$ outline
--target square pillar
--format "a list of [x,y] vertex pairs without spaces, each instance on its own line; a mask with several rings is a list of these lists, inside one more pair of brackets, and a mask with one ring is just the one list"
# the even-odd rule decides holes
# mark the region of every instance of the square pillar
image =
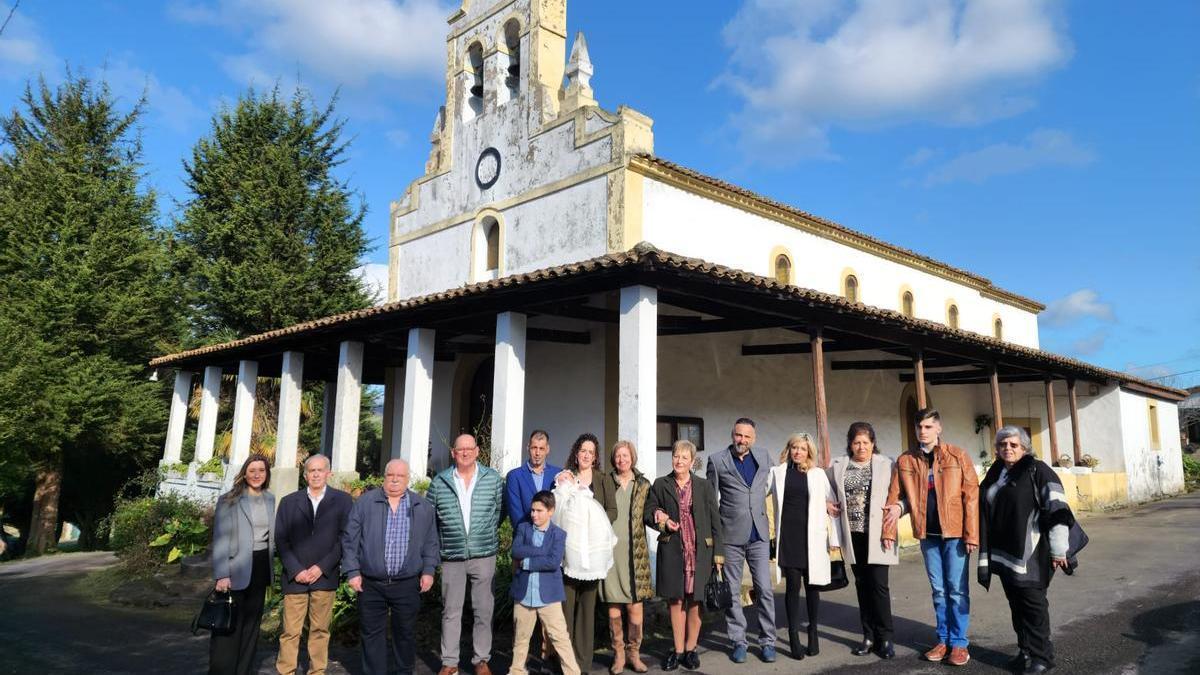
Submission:
[[209,366],[205,368],[200,410],[198,423],[194,461],[201,464],[209,460],[213,456],[222,372],[221,366]]
[[410,477],[414,479],[425,476],[428,470],[428,463],[432,406],[434,362],[435,330],[426,328],[411,328],[408,333],[406,365],[404,369],[404,387],[400,431],[400,456],[410,464]]
[[333,418],[332,452],[331,459],[332,471],[338,478],[338,483],[356,478],[357,447],[362,390],[361,383],[364,347],[363,342],[351,341],[344,341],[340,344],[335,399],[335,410]]
[[328,457],[332,457],[332,452],[334,432],[334,422],[337,405],[336,390],[336,381],[324,383],[321,431],[321,440],[319,453]]
[[385,372],[384,396],[382,429],[382,443],[379,472],[383,475],[387,462],[394,458],[401,458],[401,430],[403,426],[403,402],[405,369],[401,367],[386,367]]
[[657,400],[657,289],[644,286],[623,287],[620,292],[619,355],[618,440],[631,440],[638,449],[638,469],[652,481],[658,474],[656,444]]
[[168,464],[174,464],[180,462],[182,445],[186,425],[187,409],[191,393],[191,385],[194,373],[180,370],[176,373],[173,393],[170,410],[168,427],[164,450],[163,463]]
[[257,361],[241,360],[239,366],[233,416],[232,435],[229,462],[230,473],[235,473],[249,456],[251,443],[258,367]]
[[303,388],[303,352],[287,351],[282,355],[278,418],[272,488],[278,500],[297,489],[299,481],[299,468],[297,467],[298,437],[301,418],[301,408]]
[[513,312],[505,312],[497,315],[494,365],[491,464],[503,474],[519,466],[522,461],[524,422],[525,372],[527,319],[526,315]]

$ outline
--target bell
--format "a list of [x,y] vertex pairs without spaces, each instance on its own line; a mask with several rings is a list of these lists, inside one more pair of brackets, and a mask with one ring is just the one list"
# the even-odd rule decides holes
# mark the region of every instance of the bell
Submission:
[[470,87],[470,92],[473,97],[482,97],[483,93],[483,84],[477,84]]
[[520,70],[520,66],[519,62],[514,62],[509,65],[507,70],[509,75],[513,77],[519,77]]

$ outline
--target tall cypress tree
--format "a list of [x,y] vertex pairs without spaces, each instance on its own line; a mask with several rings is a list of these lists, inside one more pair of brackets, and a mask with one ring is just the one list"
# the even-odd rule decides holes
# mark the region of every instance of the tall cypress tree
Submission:
[[303,90],[297,89],[289,100],[281,99],[277,88],[264,96],[251,91],[213,117],[211,133],[196,143],[190,161],[185,161],[186,185],[192,193],[175,228],[182,280],[189,292],[195,341],[205,343],[241,337],[368,305],[372,299],[354,271],[369,246],[361,227],[366,207],[352,204],[352,190],[332,172],[342,163],[348,144],[342,141],[343,122],[334,117],[334,100],[321,110]]
[[[136,127],[145,101],[119,111],[107,86],[68,72],[66,82],[52,89],[43,79],[26,87],[20,106],[0,122],[0,344],[0,485],[33,479],[34,491],[28,550],[39,553],[54,544],[65,473],[74,465],[122,467],[104,476],[89,474],[83,482],[106,481],[136,465],[149,463],[160,450],[167,409],[163,383],[150,382],[146,362],[155,354],[170,350],[181,330],[164,237],[155,227],[155,195],[139,189],[141,146]],[[70,514],[73,520],[96,521],[86,514]]]

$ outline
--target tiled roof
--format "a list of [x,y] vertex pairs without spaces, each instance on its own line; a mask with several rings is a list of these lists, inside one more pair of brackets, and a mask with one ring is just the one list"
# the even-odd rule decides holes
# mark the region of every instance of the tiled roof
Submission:
[[787,298],[806,301],[921,333],[942,337],[991,351],[1024,357],[1051,369],[1055,368],[1075,374],[1132,385],[1172,400],[1181,400],[1187,397],[1187,392],[1148,381],[1071,358],[999,340],[988,336],[949,327],[937,322],[908,317],[898,312],[848,301],[843,297],[779,282],[774,279],[694,258],[688,258],[658,249],[646,242],[629,251],[614,253],[579,262],[504,277],[423,296],[331,316],[217,345],[213,345],[156,358],[149,363],[150,367],[170,367],[182,361],[232,350],[324,328],[349,327],[362,320],[391,315],[400,316],[415,309],[530,284],[546,284],[593,274],[610,269],[637,268],[703,276],[715,281],[732,282],[746,289],[760,289]]
[[987,278],[846,227],[833,221],[769,198],[747,189],[652,155],[642,154],[635,158],[634,166],[639,163],[647,167],[653,167],[688,178],[721,191],[741,197],[815,225],[822,233],[851,244],[866,247],[877,253],[889,254],[893,257],[952,278],[1029,311],[1040,312],[1046,307],[1037,301],[997,287]]

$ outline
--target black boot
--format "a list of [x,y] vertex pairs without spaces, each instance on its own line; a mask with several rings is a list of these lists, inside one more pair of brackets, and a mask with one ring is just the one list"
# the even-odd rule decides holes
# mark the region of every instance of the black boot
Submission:
[[789,631],[789,647],[792,658],[796,660],[801,660],[804,658],[805,654],[800,642],[800,634],[796,631]]
[[876,642],[875,653],[880,659],[889,660],[895,657],[894,645],[890,639],[883,639]]
[[678,669],[679,665],[679,654],[674,651],[670,651],[660,666],[663,671],[673,671]]
[[820,651],[819,644],[818,630],[816,625],[810,623],[808,630],[808,637],[807,656],[814,656],[818,655]]
[[861,644],[852,649],[852,654],[856,656],[863,656],[872,653],[874,644],[870,636],[864,634]]

